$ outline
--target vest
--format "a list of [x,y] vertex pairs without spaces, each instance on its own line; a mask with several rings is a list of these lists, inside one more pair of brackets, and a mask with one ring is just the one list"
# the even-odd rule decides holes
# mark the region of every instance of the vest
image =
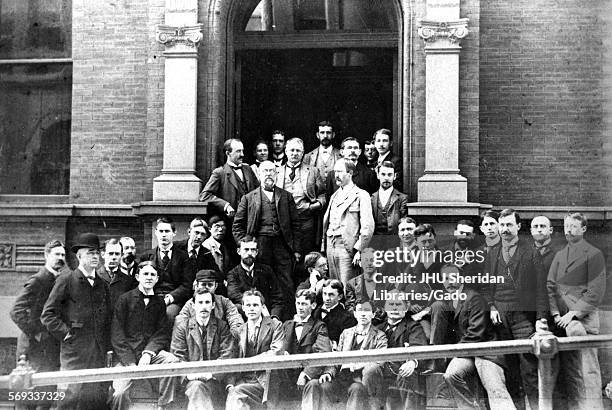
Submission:
[[263,193],[261,203],[261,214],[260,225],[258,235],[265,236],[280,236],[280,229],[278,217],[274,195],[271,202]]
[[390,203],[391,203],[390,198],[385,207],[383,208],[379,198],[377,199],[376,208],[374,213],[375,225],[375,234],[385,234],[389,233],[388,225],[388,221],[387,217]]
[[496,301],[507,303],[518,303],[519,301],[515,286],[514,281],[510,272],[509,273],[508,264],[504,260],[501,249],[497,261],[497,273],[504,277],[503,283],[496,284],[494,299]]

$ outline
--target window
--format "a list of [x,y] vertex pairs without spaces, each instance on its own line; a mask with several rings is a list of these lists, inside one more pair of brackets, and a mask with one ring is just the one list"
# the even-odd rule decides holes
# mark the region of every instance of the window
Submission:
[[69,193],[70,140],[72,71],[71,50],[71,37],[72,3],[66,0],[0,0],[0,194],[54,194],[65,195]]

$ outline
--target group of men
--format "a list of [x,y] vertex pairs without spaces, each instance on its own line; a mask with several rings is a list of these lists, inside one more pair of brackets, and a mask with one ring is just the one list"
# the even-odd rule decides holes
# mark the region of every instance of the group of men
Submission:
[[[185,241],[175,241],[176,225],[167,217],[155,221],[156,247],[137,256],[133,238],[107,239],[102,248],[97,234],[79,234],[71,248],[79,261],[76,270],[66,271],[65,245],[55,240],[45,245],[45,267],[29,279],[10,314],[23,333],[18,342],[18,355],[25,354],[37,372],[104,367],[110,350],[116,367],[286,354],[378,349],[432,344],[463,343],[528,338],[534,334],[538,320],[545,319],[557,335],[591,335],[599,332],[598,311],[606,285],[605,259],[602,253],[583,239],[588,220],[577,212],[564,218],[565,247],[550,241],[553,230],[549,219],[542,215],[531,219],[531,241],[518,236],[522,221],[513,209],[484,212],[479,227],[485,238],[479,242],[473,220],[458,221],[448,261],[438,247],[435,228],[406,216],[408,197],[395,188],[397,159],[390,154],[392,139],[389,130],[378,130],[373,141],[380,159],[373,170],[366,165],[374,160],[360,161],[360,142],[346,137],[339,151],[331,146],[334,130],[328,122],[319,123],[319,147],[305,156],[303,142],[295,137],[285,142],[283,156],[276,149],[285,137],[275,132],[275,162],[263,160],[254,167],[243,164],[243,144],[234,138],[226,142],[227,164],[214,170],[200,197],[208,204],[209,219],[193,218]],[[159,380],[158,403],[161,408],[177,401],[176,392],[184,391],[191,409],[259,407],[282,408],[289,400],[301,401],[302,408],[323,408],[346,402],[348,408],[423,408],[425,391],[424,376],[440,370],[458,408],[485,408],[477,386],[482,383],[491,408],[524,408],[526,397],[532,410],[538,406],[537,359],[527,353],[516,358],[497,356],[420,361],[408,357],[400,363],[357,363],[340,366],[308,366],[287,371],[191,374],[184,379],[170,377]],[[563,353],[556,367],[565,388],[557,393],[570,408],[601,408],[601,377],[595,348]],[[59,408],[129,408],[132,381],[115,379],[110,392],[104,383],[58,386],[67,393]],[[373,234],[395,237],[394,249],[406,251],[410,259],[380,268],[381,248],[373,249]],[[434,291],[442,297],[426,300],[405,296]],[[417,278],[416,282],[385,280],[405,273]]]

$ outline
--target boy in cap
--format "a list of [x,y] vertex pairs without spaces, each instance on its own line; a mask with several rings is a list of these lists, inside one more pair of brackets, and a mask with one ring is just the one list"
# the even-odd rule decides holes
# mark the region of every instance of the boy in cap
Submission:
[[[61,370],[70,370],[100,368],[105,367],[105,355],[110,347],[110,333],[111,311],[109,285],[95,273],[100,260],[100,245],[98,236],[92,233],[84,233],[79,235],[71,250],[76,254],[79,264],[76,270],[60,275],[57,279],[42,312],[41,321],[50,333],[61,342],[60,353],[60,362]],[[81,383],[58,387],[58,390],[66,389],[65,399],[58,402],[58,409],[65,408],[72,409],[77,408],[98,409],[106,407],[105,400],[108,389],[108,383]]]

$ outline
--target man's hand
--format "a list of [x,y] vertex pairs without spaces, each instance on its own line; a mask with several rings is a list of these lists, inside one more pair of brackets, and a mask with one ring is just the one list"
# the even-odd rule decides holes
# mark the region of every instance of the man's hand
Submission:
[[423,310],[423,307],[419,305],[415,304],[411,304],[410,311],[413,313],[417,313]]
[[174,297],[172,295],[168,294],[167,293],[164,297],[164,301],[166,305],[167,306],[173,303],[174,301]]
[[413,374],[417,366],[417,362],[413,360],[409,360],[400,367],[399,371],[399,375],[402,377],[408,377]]
[[557,323],[556,318],[555,319],[556,322],[560,327],[565,329],[573,319],[577,316],[578,312],[576,311],[570,311],[563,315]]
[[190,380],[198,380],[207,381],[213,378],[211,373],[195,373],[197,374],[193,374],[187,375],[187,379]]
[[496,309],[492,309],[490,312],[490,318],[494,326],[502,323],[500,313]]
[[361,255],[360,251],[356,251],[354,255],[353,260],[352,262],[354,266],[361,266]]
[[142,366],[149,365],[151,362],[152,358],[150,354],[146,352],[142,354],[138,363],[138,366]]
[[224,210],[227,216],[229,217],[233,217],[235,214],[235,210],[228,202],[224,208]]
[[301,257],[301,254],[298,252],[294,252],[294,257],[296,262],[299,262]]
[[301,372],[297,380],[296,385],[299,387],[304,387],[307,383],[309,380],[308,381],[308,376],[303,372]]
[[330,374],[326,373],[324,373],[318,379],[320,384],[327,383],[327,382],[331,382],[332,378]]

